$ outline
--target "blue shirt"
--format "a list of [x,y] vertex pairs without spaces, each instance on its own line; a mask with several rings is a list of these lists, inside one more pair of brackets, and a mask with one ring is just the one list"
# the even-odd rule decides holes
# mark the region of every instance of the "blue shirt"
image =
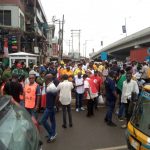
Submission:
[[115,81],[114,80],[108,77],[107,77],[105,81],[105,86],[106,94],[106,98],[108,101],[111,100],[115,100],[116,99],[114,95],[115,90],[116,92]]

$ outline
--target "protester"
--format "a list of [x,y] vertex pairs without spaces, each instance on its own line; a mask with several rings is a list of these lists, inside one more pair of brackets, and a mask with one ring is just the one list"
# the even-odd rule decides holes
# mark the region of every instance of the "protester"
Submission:
[[76,70],[74,72],[74,76],[78,74],[78,72],[81,72],[83,76],[84,73],[85,75],[85,71],[82,67],[82,63],[79,63],[78,65],[78,69],[77,67]]
[[133,107],[129,109],[129,105],[132,104],[133,100],[133,96],[132,98],[133,94],[134,94],[138,95],[139,93],[139,88],[137,82],[132,79],[132,72],[130,71],[129,70],[126,74],[126,79],[123,83],[122,93],[121,100],[121,108],[119,113],[121,117],[123,115],[123,111],[122,107],[126,108],[125,109],[125,116],[127,119],[126,124],[122,125],[122,128],[126,128],[127,126],[128,121],[129,121],[132,114],[133,108]]
[[30,116],[34,116],[37,120],[38,115],[37,117],[37,111],[39,110],[40,98],[41,94],[40,87],[35,81],[35,74],[30,74],[29,77],[29,83],[25,85],[24,91],[25,105],[26,110],[32,115]]
[[68,80],[72,82],[73,80],[73,72],[70,68],[70,66],[66,66],[66,68],[63,73],[64,76],[64,74],[68,75]]
[[[43,125],[46,130],[48,134],[48,139],[47,141],[48,143],[51,142],[56,139],[56,135],[57,135],[56,131],[56,127],[55,112],[55,102],[57,93],[57,89],[52,80],[53,78],[52,74],[47,74],[45,77],[45,82],[47,87],[46,90],[46,108],[40,122],[40,124],[44,124]],[[49,118],[50,120],[51,125],[49,125],[48,120]]]
[[[102,86],[102,82],[103,82],[101,77],[98,75],[98,71],[96,69],[94,72],[94,75],[92,75],[91,74],[90,79],[92,79],[94,83],[98,93],[99,96],[100,94],[100,87]],[[95,109],[98,110],[98,95],[95,99],[94,104]]]
[[59,100],[60,101],[62,105],[63,117],[63,123],[62,127],[65,128],[67,128],[66,113],[66,108],[68,113],[69,119],[69,126],[71,127],[73,126],[72,121],[71,107],[71,103],[72,99],[71,92],[74,87],[73,88],[73,83],[69,81],[68,80],[68,75],[64,74],[66,75],[63,75],[63,82],[60,82],[58,86],[57,85],[57,90],[60,91]]
[[105,119],[104,119],[107,124],[108,125],[113,127],[117,125],[112,121],[112,117],[115,106],[116,101],[117,97],[116,89],[115,84],[114,78],[115,74],[115,72],[114,71],[110,71],[108,77],[106,77],[105,84],[105,90],[106,98],[107,110],[106,114]]
[[16,68],[12,70],[12,74],[14,74],[14,73],[18,75],[19,76],[24,75],[25,74],[22,68],[22,65],[19,63],[17,63]]
[[82,75],[81,71],[80,73],[79,71],[77,76],[75,76],[75,83],[76,97],[76,111],[78,112],[82,110],[86,110],[83,108],[83,103],[84,89],[84,83]]
[[90,77],[91,71],[89,74],[85,74],[83,75],[84,83],[85,95],[85,99],[87,99],[87,117],[90,117],[94,115],[94,99],[98,96],[98,92],[94,83]]
[[[102,90],[103,92],[104,100],[106,97],[106,101],[107,111],[105,117],[105,121],[108,126],[117,126],[112,120],[113,113],[114,111],[117,98],[119,99],[119,112],[116,114],[120,121],[125,121],[125,116],[128,121],[123,124],[122,128],[126,128],[127,123],[130,118],[132,113],[129,110],[132,99],[134,93],[139,94],[138,87],[139,86],[141,91],[143,84],[149,82],[148,71],[149,67],[147,62],[139,63],[123,62],[113,61],[115,62],[104,61],[99,63],[93,61],[81,60],[77,62],[73,61],[62,61],[54,63],[53,61],[42,64],[36,66],[33,62],[30,64],[30,68],[27,68],[22,62],[16,61],[14,68],[6,67],[0,70],[0,77],[4,80],[1,83],[1,94],[3,95],[7,94],[12,95],[17,102],[25,102],[25,105],[20,104],[25,107],[29,113],[37,118],[37,112],[39,109],[41,98],[41,107],[43,107],[43,111],[40,112],[45,114],[43,114],[40,122],[44,127],[48,133],[48,138],[47,142],[51,142],[55,139],[57,134],[56,132],[55,109],[61,113],[61,109],[58,108],[62,104],[63,125],[62,123],[62,128],[73,127],[72,112],[71,108],[74,108],[74,103],[72,103],[72,99],[75,100],[75,112],[81,112],[77,114],[82,115],[82,110],[85,110],[84,104],[87,102],[87,117],[90,117],[94,115],[95,108],[98,108],[97,100]],[[69,125],[67,122],[67,111],[69,118]],[[50,118],[50,124],[48,124],[48,118]],[[57,94],[55,93],[57,88]],[[134,71],[134,75],[132,74]]]

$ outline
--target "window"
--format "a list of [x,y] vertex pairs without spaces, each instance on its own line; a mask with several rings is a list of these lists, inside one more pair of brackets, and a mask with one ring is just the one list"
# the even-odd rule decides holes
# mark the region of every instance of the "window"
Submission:
[[20,15],[20,27],[23,31],[24,29],[24,17],[21,13]]
[[3,25],[3,10],[0,10],[0,25]]
[[0,23],[1,25],[5,25],[10,26],[11,24],[11,11],[9,10],[0,10]]
[[141,99],[139,99],[138,104],[135,108],[136,108],[132,116],[131,121],[132,122],[134,126],[147,135],[150,136],[150,119],[149,115],[150,111],[150,99],[144,98],[146,97],[141,97]]

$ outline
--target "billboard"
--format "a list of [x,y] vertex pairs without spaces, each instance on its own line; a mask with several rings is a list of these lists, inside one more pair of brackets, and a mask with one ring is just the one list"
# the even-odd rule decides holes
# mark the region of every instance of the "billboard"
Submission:
[[103,61],[108,59],[108,56],[107,52],[101,52],[100,57],[102,61]]

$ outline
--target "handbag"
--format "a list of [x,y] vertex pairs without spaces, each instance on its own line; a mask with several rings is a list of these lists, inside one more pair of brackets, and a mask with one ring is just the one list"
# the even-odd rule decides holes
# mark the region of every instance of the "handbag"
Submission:
[[98,100],[99,105],[100,104],[104,104],[105,103],[102,95],[99,95]]

